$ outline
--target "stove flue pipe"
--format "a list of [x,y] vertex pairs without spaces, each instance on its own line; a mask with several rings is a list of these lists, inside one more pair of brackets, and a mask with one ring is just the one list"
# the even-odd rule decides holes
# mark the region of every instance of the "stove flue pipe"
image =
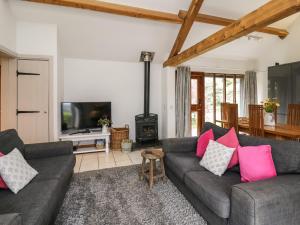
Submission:
[[150,64],[153,59],[154,55],[154,53],[150,52],[142,52],[141,54],[140,61],[143,62],[144,62],[144,115],[145,117],[149,116],[150,98]]

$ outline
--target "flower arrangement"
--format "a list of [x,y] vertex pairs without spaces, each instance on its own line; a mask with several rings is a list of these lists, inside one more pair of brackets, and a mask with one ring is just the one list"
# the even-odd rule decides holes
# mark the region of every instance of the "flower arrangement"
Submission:
[[278,99],[271,99],[269,98],[267,99],[262,102],[264,109],[266,113],[274,113],[277,107],[280,107],[280,105],[278,101],[276,100]]
[[106,118],[104,119],[100,118],[98,121],[98,125],[101,126],[107,126],[107,127],[111,125],[112,124],[110,120]]

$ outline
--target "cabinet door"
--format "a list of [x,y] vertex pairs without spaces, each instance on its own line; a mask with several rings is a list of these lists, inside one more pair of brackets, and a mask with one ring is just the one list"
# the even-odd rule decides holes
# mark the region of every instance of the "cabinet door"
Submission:
[[287,110],[288,104],[292,102],[292,95],[291,91],[292,85],[291,68],[291,64],[287,64],[285,65],[284,65],[269,67],[268,74],[268,97],[271,98],[275,98],[279,101],[281,106],[279,107],[278,112],[278,122],[281,123],[285,123],[286,121]]
[[292,65],[292,74],[293,78],[292,95],[292,102],[295,104],[300,104],[300,62],[298,62],[293,64]]

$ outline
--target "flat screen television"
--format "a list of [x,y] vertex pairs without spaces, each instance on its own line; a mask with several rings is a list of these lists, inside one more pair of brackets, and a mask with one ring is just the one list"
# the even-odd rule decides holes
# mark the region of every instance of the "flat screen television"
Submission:
[[62,133],[70,133],[99,128],[98,123],[99,118],[106,118],[111,120],[111,102],[61,102],[61,125]]

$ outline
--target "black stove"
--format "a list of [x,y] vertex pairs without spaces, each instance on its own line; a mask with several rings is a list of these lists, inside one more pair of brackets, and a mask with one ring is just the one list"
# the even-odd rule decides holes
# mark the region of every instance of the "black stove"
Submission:
[[158,139],[158,116],[157,114],[149,113],[150,97],[150,64],[153,58],[154,53],[148,52],[142,52],[140,61],[144,62],[144,113],[139,115],[135,115],[136,135],[136,142],[140,143],[144,142],[153,141],[157,141]]

